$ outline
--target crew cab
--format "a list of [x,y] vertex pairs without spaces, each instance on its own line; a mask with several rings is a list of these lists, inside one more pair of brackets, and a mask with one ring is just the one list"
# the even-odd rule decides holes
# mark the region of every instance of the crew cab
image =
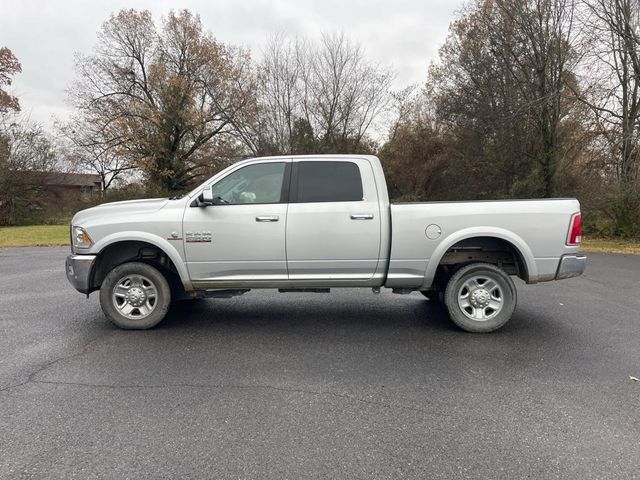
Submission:
[[419,291],[430,300],[443,302],[452,321],[467,332],[489,332],[502,327],[511,317],[518,302],[514,276],[530,284],[573,277],[583,273],[587,258],[578,252],[581,238],[580,204],[576,199],[390,203],[381,162],[373,155],[316,155],[254,158],[230,166],[181,198],[140,200],[108,203],[78,212],[71,221],[71,254],[66,260],[67,279],[82,294],[99,290],[101,307],[108,318],[123,329],[151,329],[164,318],[173,299],[236,296],[253,289],[270,288],[286,292],[329,292],[331,288],[356,287],[369,288],[378,293],[382,286],[402,295]]

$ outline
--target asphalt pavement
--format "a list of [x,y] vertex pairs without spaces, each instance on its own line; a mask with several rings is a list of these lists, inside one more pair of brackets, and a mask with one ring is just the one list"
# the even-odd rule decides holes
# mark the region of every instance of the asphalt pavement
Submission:
[[519,304],[511,322],[499,332],[487,335],[462,333],[449,323],[440,307],[418,295],[372,294],[370,290],[333,290],[331,294],[287,294],[254,290],[241,297],[189,302],[173,307],[165,321],[151,331],[121,331],[104,319],[95,292],[87,300],[66,282],[63,265],[68,248],[0,249],[0,478],[72,479],[113,478],[145,479],[202,478],[274,479],[441,478],[640,478],[640,384],[629,377],[640,377],[640,256],[591,254],[585,277],[531,286],[518,282]]

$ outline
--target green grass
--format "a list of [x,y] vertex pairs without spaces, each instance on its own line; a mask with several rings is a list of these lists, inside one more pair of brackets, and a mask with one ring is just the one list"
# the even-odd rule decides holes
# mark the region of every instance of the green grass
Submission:
[[588,252],[617,253],[640,254],[640,240],[612,239],[586,238],[582,241],[581,250]]
[[35,226],[0,227],[0,247],[40,246],[69,245],[69,225],[37,225]]

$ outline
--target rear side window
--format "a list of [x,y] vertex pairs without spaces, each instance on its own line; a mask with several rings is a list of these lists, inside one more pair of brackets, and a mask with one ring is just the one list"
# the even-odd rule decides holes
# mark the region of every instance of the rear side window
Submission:
[[359,168],[354,162],[326,161],[302,161],[297,163],[297,173],[296,190],[298,203],[359,201],[363,201],[363,187]]

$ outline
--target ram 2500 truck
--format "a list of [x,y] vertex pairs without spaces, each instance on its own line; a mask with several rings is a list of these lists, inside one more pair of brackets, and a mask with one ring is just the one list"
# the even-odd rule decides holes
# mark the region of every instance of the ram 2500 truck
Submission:
[[377,157],[360,155],[315,155],[259,158],[242,161],[227,168],[181,198],[143,200],[108,203],[76,213],[71,222],[71,254],[66,260],[67,278],[78,291],[87,294],[99,289],[101,306],[106,316],[121,328],[144,329],[157,325],[165,316],[172,300],[208,296],[235,296],[257,288],[273,288],[285,292],[327,292],[332,288],[346,287],[387,288],[401,294],[419,291],[432,301],[442,301],[454,323],[469,332],[488,332],[500,328],[511,318],[518,298],[512,275],[530,284],[578,276],[585,270],[586,257],[578,252],[581,238],[580,206],[576,199],[439,202],[390,204],[382,167]]

